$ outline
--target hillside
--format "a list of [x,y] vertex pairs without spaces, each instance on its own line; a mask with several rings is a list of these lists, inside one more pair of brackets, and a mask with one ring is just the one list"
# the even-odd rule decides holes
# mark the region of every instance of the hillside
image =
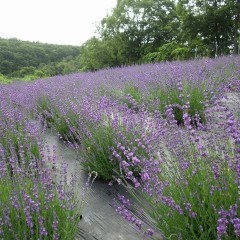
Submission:
[[[67,45],[59,45],[36,42],[22,41],[15,38],[9,39],[0,38],[0,74],[9,77],[23,77],[27,75],[39,75],[38,77],[55,75],[63,73],[61,71],[53,68],[56,68],[56,64],[66,60],[70,61],[77,57],[80,53],[80,47]],[[37,69],[41,71],[36,72]]]

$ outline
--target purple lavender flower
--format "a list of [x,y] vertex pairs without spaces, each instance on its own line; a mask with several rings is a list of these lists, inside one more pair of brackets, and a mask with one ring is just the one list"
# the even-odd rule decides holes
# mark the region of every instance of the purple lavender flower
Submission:
[[228,220],[225,218],[219,218],[217,222],[218,223],[217,230],[218,238],[221,239],[221,237],[225,235],[227,232],[227,228]]
[[150,238],[151,237],[153,236],[154,232],[154,230],[150,228],[149,228],[145,231],[145,235]]
[[237,237],[240,237],[240,219],[238,218],[234,218],[234,220],[233,218],[231,222],[233,223],[234,227],[234,231]]

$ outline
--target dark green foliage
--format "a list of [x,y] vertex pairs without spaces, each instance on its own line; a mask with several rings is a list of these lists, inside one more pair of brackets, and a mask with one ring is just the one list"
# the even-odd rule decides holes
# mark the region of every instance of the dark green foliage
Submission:
[[122,54],[124,50],[124,43],[122,39],[117,36],[115,37],[109,38],[102,40],[100,40],[95,37],[92,38],[87,41],[81,48],[81,54],[79,58],[80,62],[80,67],[82,71],[94,71],[103,68],[109,67],[120,66],[124,64],[125,60]]
[[239,24],[240,2],[236,0],[204,1],[194,0],[181,0],[177,1],[167,0],[162,1],[156,0],[119,0],[111,14],[102,19],[99,31],[101,38],[99,39],[94,38],[89,40],[83,48],[84,55],[80,56],[82,70],[96,70],[102,68],[146,62],[181,60],[192,58],[221,56],[223,54],[238,53],[239,37]]
[[136,1],[120,0],[117,5],[113,10],[112,14],[104,18],[101,23],[101,34],[103,39],[116,37],[117,36],[124,42],[122,54],[125,60],[125,64],[130,64],[139,62],[146,53],[153,52],[160,46],[170,41],[174,38],[175,32],[179,25],[175,11],[175,6],[173,2],[168,0],[160,1]]
[[79,70],[79,64],[76,64],[76,58],[80,53],[80,47],[74,46],[63,45],[45,44],[37,42],[35,43],[33,42],[23,41],[16,39],[6,39],[0,38],[0,73],[11,78],[23,78],[27,76],[30,79],[69,73]]
[[176,41],[171,41],[173,42],[167,43],[165,44],[160,47],[159,47],[157,52],[148,53],[147,55],[143,56],[143,60],[147,62],[156,62],[174,60],[181,60],[188,59],[190,55],[190,51],[189,48],[177,43]]

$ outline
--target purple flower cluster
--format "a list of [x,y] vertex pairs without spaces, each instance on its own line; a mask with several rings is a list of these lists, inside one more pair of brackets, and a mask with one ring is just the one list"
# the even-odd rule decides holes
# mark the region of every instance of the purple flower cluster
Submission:
[[[118,197],[118,199],[114,199],[113,202],[114,205],[117,212],[128,221],[136,226],[138,230],[141,230],[143,227],[143,223],[142,221],[137,219],[135,216],[129,209],[130,208],[132,204],[129,199],[128,199],[124,196],[119,194]],[[148,228],[144,230],[144,235],[148,237],[152,237],[154,233],[154,231],[152,228]]]
[[231,224],[233,225],[234,231],[236,237],[240,237],[240,219],[236,216],[238,216],[238,208],[237,204],[233,204],[235,205],[231,205],[228,211],[227,211],[222,208],[219,212],[219,217],[217,221],[218,224],[217,229],[218,237],[220,240],[223,236],[227,236],[228,234],[228,224],[232,223]]

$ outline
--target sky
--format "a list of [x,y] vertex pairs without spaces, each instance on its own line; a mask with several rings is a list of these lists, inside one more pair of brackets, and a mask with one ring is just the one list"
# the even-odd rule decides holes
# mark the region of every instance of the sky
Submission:
[[95,32],[96,28],[96,23],[98,23],[116,6],[117,0],[0,0],[0,7],[1,11],[0,16],[0,38],[17,38],[23,40],[38,42],[58,44],[73,45],[80,46],[90,38],[97,35]]

